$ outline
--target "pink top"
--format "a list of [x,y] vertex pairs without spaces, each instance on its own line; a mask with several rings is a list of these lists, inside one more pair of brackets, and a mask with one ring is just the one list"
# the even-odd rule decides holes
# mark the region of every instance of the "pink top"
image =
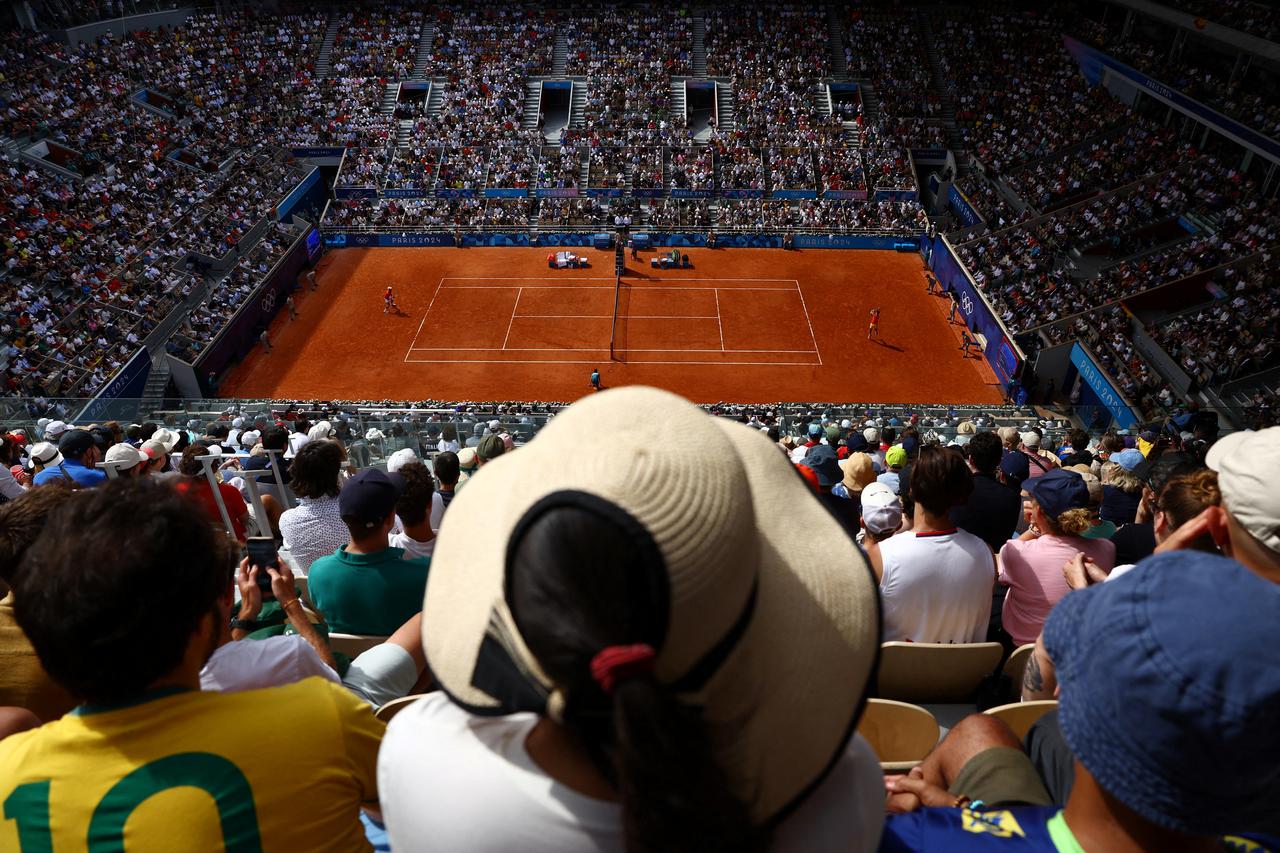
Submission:
[[1002,625],[1018,645],[1035,642],[1051,609],[1069,590],[1063,571],[1064,564],[1078,553],[1084,553],[1109,573],[1115,562],[1115,546],[1110,540],[1043,535],[1033,540],[1011,540],[1002,547],[999,554],[1000,571],[999,582],[1009,587],[1002,611]]

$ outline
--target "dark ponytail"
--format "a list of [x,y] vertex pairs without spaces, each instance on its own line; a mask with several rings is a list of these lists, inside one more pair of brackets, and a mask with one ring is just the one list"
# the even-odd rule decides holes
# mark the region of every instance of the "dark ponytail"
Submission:
[[603,504],[598,511],[580,506],[560,506],[547,510],[521,530],[510,561],[508,600],[525,643],[564,697],[563,724],[580,738],[597,767],[619,794],[627,851],[754,851],[768,847],[769,833],[752,826],[746,805],[735,798],[712,752],[709,737],[697,710],[684,704],[649,671],[622,679],[608,696],[591,674],[591,660],[606,647],[642,643],[660,648],[667,630],[666,575],[651,539],[630,518]]

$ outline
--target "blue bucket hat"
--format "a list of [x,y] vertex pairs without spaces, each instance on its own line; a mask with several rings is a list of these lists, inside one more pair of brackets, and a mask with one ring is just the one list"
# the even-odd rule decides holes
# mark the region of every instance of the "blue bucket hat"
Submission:
[[1061,687],[1059,722],[1070,751],[1106,791],[1150,822],[1179,832],[1216,836],[1258,826],[1273,806],[1280,777],[1280,623],[1280,585],[1269,583],[1234,561],[1200,552],[1178,551],[1149,558],[1119,579],[1067,595],[1053,609],[1044,628],[1045,647],[1056,667]]
[[1060,469],[1054,469],[1031,481],[1026,487],[1027,492],[1031,495],[1050,518],[1055,520],[1070,509],[1087,507],[1090,502],[1088,486],[1077,472]]
[[816,474],[819,484],[825,488],[829,488],[842,481],[844,474],[838,463],[837,454],[834,448],[828,445],[820,445],[811,448],[799,464],[809,468]]

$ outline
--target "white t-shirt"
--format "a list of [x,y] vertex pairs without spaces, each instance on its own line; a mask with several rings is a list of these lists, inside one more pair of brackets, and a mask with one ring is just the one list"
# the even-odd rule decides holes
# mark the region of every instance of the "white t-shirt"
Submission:
[[412,559],[418,557],[432,557],[437,539],[433,538],[427,542],[423,542],[410,538],[408,534],[403,531],[389,536],[389,546],[404,549],[404,559]]
[[323,662],[319,655],[303,637],[296,635],[283,635],[257,640],[245,639],[230,642],[216,649],[200,673],[201,689],[206,691],[235,692],[286,685],[314,676],[319,676],[338,684],[342,684],[338,674]]
[[[548,777],[526,752],[525,740],[539,718],[530,713],[488,718],[466,713],[438,691],[411,705],[392,719],[378,757],[378,790],[392,848],[397,853],[462,849],[472,853],[621,853],[625,850],[619,805],[581,795]],[[824,781],[776,830],[772,850],[810,853],[876,849],[884,822],[884,796],[882,776],[876,755],[860,736],[854,735],[843,756]]]
[[965,531],[958,530],[947,533],[903,533],[880,543],[883,571],[881,585],[884,619],[884,640],[941,643],[985,642],[989,622],[995,573],[994,555],[984,541]]

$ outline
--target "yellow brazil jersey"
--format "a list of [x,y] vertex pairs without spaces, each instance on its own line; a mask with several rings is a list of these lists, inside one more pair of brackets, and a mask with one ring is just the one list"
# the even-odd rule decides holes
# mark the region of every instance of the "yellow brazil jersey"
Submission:
[[339,686],[315,677],[284,687],[227,694],[177,690],[159,691],[130,706],[110,708],[83,707],[42,728],[0,740],[0,850],[4,853],[138,853],[161,850],[170,853],[269,853],[273,851],[361,851],[369,849],[359,817],[360,804],[376,805],[376,756],[385,726],[374,718],[370,707]]

